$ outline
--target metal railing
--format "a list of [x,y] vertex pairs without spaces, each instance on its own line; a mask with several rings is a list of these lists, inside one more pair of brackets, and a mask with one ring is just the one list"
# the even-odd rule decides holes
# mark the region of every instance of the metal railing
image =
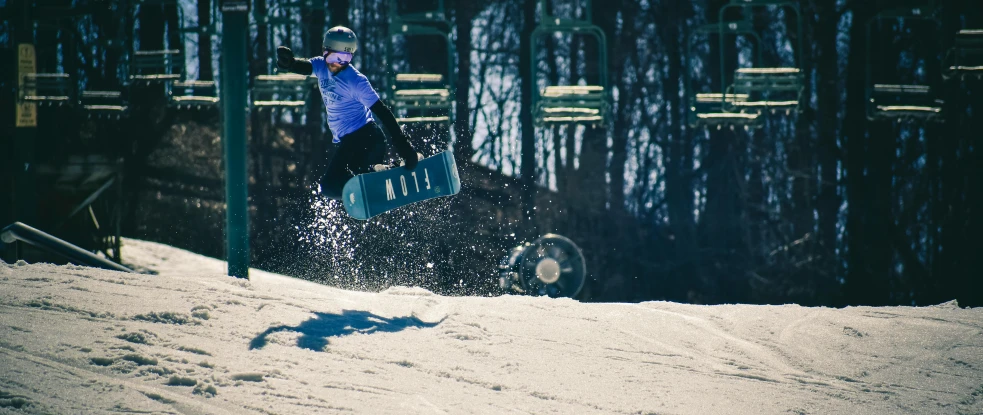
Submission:
[[16,222],[0,230],[0,239],[6,243],[13,243],[19,241],[49,252],[65,257],[75,264],[125,272],[134,272],[133,270],[104,258],[98,256],[77,246],[20,222]]

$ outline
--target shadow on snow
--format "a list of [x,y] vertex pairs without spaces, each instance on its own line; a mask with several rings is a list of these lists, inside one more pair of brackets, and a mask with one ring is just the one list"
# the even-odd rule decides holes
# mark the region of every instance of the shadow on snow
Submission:
[[365,311],[343,310],[341,314],[321,313],[315,313],[314,317],[303,322],[296,326],[273,326],[261,333],[250,342],[250,350],[262,348],[266,346],[268,342],[267,337],[271,334],[283,331],[292,331],[300,333],[301,337],[297,341],[297,346],[303,348],[321,352],[328,343],[328,338],[342,336],[357,333],[396,332],[412,327],[423,328],[430,328],[439,325],[443,320],[432,323],[423,322],[415,316],[386,318]]

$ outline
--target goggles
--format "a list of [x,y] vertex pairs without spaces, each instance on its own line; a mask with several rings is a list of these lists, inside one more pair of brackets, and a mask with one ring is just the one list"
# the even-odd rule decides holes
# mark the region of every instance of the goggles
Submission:
[[350,63],[353,57],[353,53],[344,52],[340,52],[327,50],[322,53],[326,63],[332,64],[337,64],[346,65]]

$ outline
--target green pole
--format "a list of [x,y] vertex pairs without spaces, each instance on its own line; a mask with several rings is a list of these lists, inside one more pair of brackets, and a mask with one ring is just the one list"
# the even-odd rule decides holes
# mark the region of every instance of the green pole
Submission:
[[224,157],[226,172],[226,195],[227,217],[226,226],[228,274],[238,278],[247,278],[250,260],[249,245],[248,203],[246,135],[247,81],[248,64],[247,59],[248,18],[249,2],[225,0],[222,4],[223,19],[222,38],[221,78],[221,103],[222,101]]

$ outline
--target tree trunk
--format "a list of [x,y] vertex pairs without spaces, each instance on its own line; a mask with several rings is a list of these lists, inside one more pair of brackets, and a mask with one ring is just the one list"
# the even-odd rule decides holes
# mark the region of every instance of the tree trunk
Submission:
[[[271,119],[268,113],[257,111],[249,111],[249,131],[248,152],[252,166],[248,173],[256,183],[268,183],[268,166],[270,165],[269,142],[268,138],[272,136],[271,130]],[[269,71],[268,60],[271,52],[269,48],[278,46],[268,44],[268,34],[271,29],[267,24],[258,24],[256,30],[256,38],[252,39],[253,57],[250,62],[249,75],[250,80]],[[265,252],[270,252],[274,249],[267,239],[267,226],[250,226],[252,251],[252,255],[262,258]],[[258,222],[265,225],[265,219],[269,214],[269,201],[268,192],[251,194],[252,205],[257,206],[259,215]],[[267,15],[267,0],[256,0],[253,5],[256,15],[260,16]]]
[[[35,45],[35,54],[36,58],[37,72],[42,73],[47,73],[54,72],[58,62],[58,37],[59,31],[55,28],[43,26],[39,26],[35,31],[36,33],[34,41]],[[59,7],[67,7],[63,0],[54,3]],[[29,4],[34,2],[26,1]]]
[[[580,160],[576,183],[576,194],[580,197],[579,201],[581,205],[585,207],[588,214],[601,214],[606,208],[608,198],[607,183],[607,166],[608,153],[606,128],[603,126],[588,127],[583,135],[582,147],[579,160]],[[585,78],[588,85],[600,85],[599,65],[607,65],[609,62],[599,62],[599,46],[596,41],[590,40],[584,42],[585,70]],[[604,5],[594,2],[592,11],[594,16],[603,16],[611,5]],[[609,22],[601,20],[599,25],[605,33],[612,33],[614,28],[601,25]]]
[[521,146],[520,177],[524,186],[522,206],[524,215],[528,220],[528,224],[526,228],[535,233],[532,229],[536,192],[535,174],[536,170],[536,142],[535,129],[533,122],[532,94],[536,84],[532,65],[536,58],[531,55],[531,37],[536,25],[536,0],[523,0],[523,23],[520,41],[519,72],[520,81],[522,85],[521,92],[520,132]]
[[890,237],[895,226],[892,213],[893,191],[893,167],[896,150],[895,138],[899,132],[890,121],[869,123],[867,181],[864,197],[867,198],[866,227],[865,233],[868,237],[865,243],[867,252],[865,278],[862,283],[867,286],[866,293],[867,305],[881,306],[890,304],[890,277],[893,273],[893,256],[895,239]]
[[139,7],[138,15],[139,23],[139,38],[140,50],[164,50],[165,16],[160,5],[148,4],[144,4]]
[[217,29],[212,24],[211,8],[212,0],[198,0],[197,4],[198,22],[198,46],[199,80],[214,80],[214,75],[212,65],[212,44],[211,31]]
[[[983,147],[978,132],[983,130],[983,119],[978,116],[970,117],[964,114],[966,121],[966,128],[959,133],[968,143],[964,147],[966,160],[962,163],[963,169],[962,173],[966,180],[966,189],[969,189],[966,196],[967,206],[966,210],[967,224],[965,232],[968,242],[963,246],[965,262],[961,264],[964,268],[966,273],[965,290],[961,291],[959,298],[960,304],[967,306],[983,306],[983,279],[973,272],[983,269]],[[974,94],[973,108],[983,109],[983,97],[979,94]],[[980,25],[975,27],[983,27],[983,21],[979,21]],[[966,147],[972,147],[971,151]]]
[[[635,32],[633,20],[627,20],[623,22],[620,33],[613,29],[618,26],[616,20],[619,10],[609,6],[603,9],[603,13],[599,17],[599,25],[604,28],[608,40],[609,62],[601,63],[612,67],[607,81],[609,88],[608,94],[611,95],[612,87],[617,86],[620,93],[613,109],[611,160],[610,165],[610,209],[616,213],[626,213],[625,198],[626,182],[625,177],[628,154],[628,131],[632,113],[627,107],[633,98],[640,95],[641,80],[635,80],[629,86],[625,74],[627,63],[635,46],[637,33]],[[623,15],[636,15],[639,11],[632,6],[625,5],[620,8]],[[679,42],[672,42],[668,49],[674,52],[678,52]],[[668,30],[678,31],[675,18],[669,20],[673,23]],[[671,59],[678,61],[678,53],[669,55]],[[674,106],[674,111],[679,108]]]
[[[813,184],[816,176],[816,167],[813,146],[813,139],[811,127],[815,114],[810,101],[813,94],[812,82],[806,81],[799,116],[794,120],[787,121],[795,124],[795,131],[787,144],[788,170],[792,175],[792,241],[808,236],[814,232]],[[804,38],[801,44],[805,50],[799,50],[799,38],[790,38],[793,54],[803,56],[804,61],[795,61],[808,79],[813,72],[812,50],[809,45],[813,45],[812,29],[808,19],[802,19],[803,27],[801,31]],[[786,19],[789,34],[796,33],[798,23],[789,12]],[[803,12],[809,12],[807,7]],[[806,275],[801,277],[810,278]]]
[[[551,144],[554,152],[554,157],[551,166],[546,162],[549,158],[548,152],[545,156],[544,161],[545,178],[544,183],[548,186],[550,182],[550,174],[552,173],[556,178],[558,184],[562,164],[560,158],[561,141],[559,135],[560,126],[552,123],[547,129],[548,133],[548,137],[552,139],[552,143],[544,142],[544,148],[549,148]],[[545,56],[547,67],[547,85],[560,85],[559,71],[557,63],[557,41],[552,37],[544,37],[545,45]],[[552,15],[552,1],[546,1],[544,5],[547,15]]]
[[818,284],[821,297],[829,298],[833,284],[832,278],[838,274],[836,257],[837,239],[837,229],[841,199],[838,192],[839,186],[837,175],[839,168],[838,146],[839,146],[837,125],[841,91],[838,87],[840,58],[837,50],[838,22],[836,9],[832,3],[822,3],[817,6],[818,20],[815,39],[818,51],[816,55],[817,73],[817,129],[818,133],[817,152],[820,174],[817,184],[818,238],[820,254],[827,258],[820,265],[821,269]]
[[[744,152],[735,147],[736,133],[726,130],[709,132],[709,146],[703,148],[701,166],[706,171],[705,206],[700,215],[699,232],[700,240],[707,252],[687,252],[693,261],[704,261],[707,286],[704,290],[711,301],[718,301],[726,295],[727,301],[743,301],[748,290],[743,272],[736,272],[732,268],[735,250],[740,242],[742,227],[739,214],[741,207],[736,180],[737,159],[733,156],[733,152]],[[714,75],[714,79],[720,79],[721,71],[728,72],[736,68],[736,45],[725,41],[725,61],[721,64],[718,41],[711,44],[708,72]],[[718,21],[718,9],[727,2],[716,0],[708,9],[710,21]],[[679,161],[686,164],[675,166],[683,172],[691,171],[693,161],[690,157]],[[692,184],[688,183],[677,197],[693,198]],[[692,146],[681,146],[673,150],[691,156]],[[671,83],[677,80],[670,74],[666,83]],[[720,91],[724,91],[727,85],[720,85]]]
[[[983,278],[979,278],[978,271],[983,269],[983,142],[978,133],[983,130],[983,118],[978,115],[983,106],[983,94],[974,93],[969,97],[963,89],[964,101],[974,109],[974,117],[963,113],[963,129],[957,133],[963,138],[964,161],[962,163],[962,174],[966,181],[966,214],[967,222],[965,231],[967,242],[963,247],[965,260],[962,264],[967,275],[964,288],[959,295],[960,306],[983,306]],[[967,27],[983,28],[983,10],[966,3],[964,7]]]
[[700,220],[705,242],[709,252],[709,262],[714,268],[717,285],[709,290],[715,303],[725,298],[729,301],[743,302],[747,301],[748,286],[744,273],[735,267],[736,253],[740,246],[743,225],[740,220],[741,203],[736,180],[736,173],[741,167],[735,154],[741,152],[736,147],[736,133],[725,130],[711,135],[709,148],[706,158],[703,162],[707,170],[706,195],[706,205]]
[[455,83],[455,143],[454,147],[456,159],[462,162],[470,160],[474,156],[472,128],[470,124],[469,107],[471,72],[471,32],[473,25],[472,21],[476,6],[472,1],[464,0],[457,0],[455,10],[455,24],[456,30],[455,47],[457,55],[457,71]]
[[60,41],[62,45],[63,66],[64,72],[70,75],[73,81],[77,81],[80,74],[79,67],[80,69],[78,50],[78,43],[77,32],[73,30],[64,30],[60,32]]
[[[306,165],[309,170],[308,174],[314,182],[320,179],[320,173],[325,170],[324,161],[324,153],[327,140],[324,134],[324,107],[322,103],[320,91],[318,85],[311,85],[306,108],[306,117],[305,134],[309,143],[309,148],[299,150],[306,153]],[[317,45],[311,50],[320,50],[328,18],[323,8],[314,7],[308,15],[302,17],[308,37],[305,41],[308,45]],[[332,1],[331,6],[337,3]],[[347,12],[343,13],[347,16]]]
[[[967,84],[956,80],[952,80],[944,85],[931,85],[945,93],[943,111],[947,121],[942,125],[933,125],[926,129],[926,139],[939,149],[939,176],[933,186],[939,193],[938,200],[932,199],[933,211],[937,213],[937,218],[933,218],[934,228],[940,230],[939,244],[932,247],[932,253],[937,255],[931,264],[934,291],[929,299],[919,304],[936,304],[956,298],[961,306],[980,305],[983,295],[980,291],[979,274],[980,266],[972,266],[983,254],[980,242],[979,225],[980,210],[973,211],[973,200],[978,200],[981,191],[979,158],[974,162],[972,157],[973,151],[979,156],[981,143],[978,132],[983,126],[979,116],[968,116],[967,106],[971,108],[974,115],[983,107],[983,103],[978,94],[967,93]],[[979,14],[979,8],[961,2],[943,10],[941,33],[956,33],[962,25],[961,20],[966,20],[966,27],[975,28],[981,27],[971,23],[970,7]],[[951,40],[943,43],[943,52],[952,46]],[[938,73],[931,71],[929,79],[938,79]],[[927,49],[923,54],[932,53]]]
[[[350,0],[328,0],[329,14],[330,24],[329,22],[328,27],[341,26],[349,27],[351,25],[349,17],[350,4]],[[320,41],[316,44],[320,45]]]
[[849,31],[850,52],[848,56],[846,113],[843,126],[846,143],[846,187],[848,214],[846,226],[848,251],[847,258],[847,273],[844,287],[845,301],[853,305],[873,303],[875,287],[868,263],[868,242],[866,222],[866,212],[869,205],[865,176],[867,148],[865,105],[865,87],[866,41],[865,23],[873,14],[875,5],[864,2],[854,3],[851,29]]
[[[565,125],[563,161],[563,167],[562,172],[558,171],[557,176],[557,184],[560,191],[568,195],[572,191],[571,184],[574,180],[575,171],[574,166],[574,161],[576,158],[576,137],[577,127],[573,124]],[[569,59],[570,65],[570,83],[575,84],[580,77],[579,69],[580,63],[580,56],[579,51],[582,46],[581,40],[576,36],[572,36],[571,39]]]
[[178,9],[179,5],[175,3],[176,4],[165,4],[163,10],[167,27],[166,35],[167,41],[167,49],[174,50],[184,50],[183,34],[181,30],[183,23],[179,18]]

